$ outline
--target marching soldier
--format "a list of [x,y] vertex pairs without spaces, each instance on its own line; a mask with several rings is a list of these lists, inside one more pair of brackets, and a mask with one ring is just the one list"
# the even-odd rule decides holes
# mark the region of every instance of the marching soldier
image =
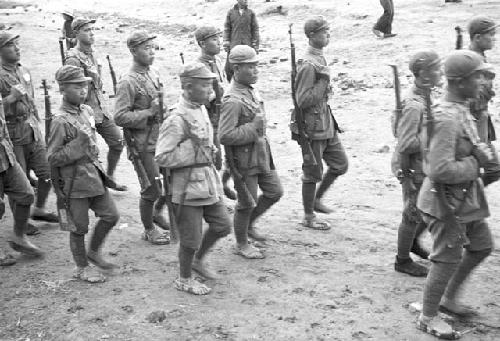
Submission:
[[[472,115],[476,118],[478,126],[478,131],[481,141],[487,143],[493,151],[494,158],[488,163],[484,169],[483,181],[486,186],[496,181],[500,178],[500,164],[498,156],[492,143],[496,138],[495,130],[491,116],[488,110],[488,104],[495,95],[493,88],[493,81],[495,74],[492,69],[484,71],[485,80],[482,84],[479,93],[478,98],[470,100],[471,111]],[[495,41],[495,32],[497,26],[494,21],[486,17],[479,16],[474,18],[469,22],[468,29],[471,43],[469,49],[480,54],[484,62],[487,63],[485,52],[493,48]]]
[[[266,121],[263,101],[254,86],[258,78],[258,58],[254,49],[245,45],[238,45],[233,48],[229,56],[229,61],[234,71],[234,78],[224,96],[221,111],[219,126],[219,135],[221,143],[230,151],[230,155],[226,154],[238,195],[238,199],[234,216],[234,227],[237,244],[236,253],[248,259],[264,258],[264,254],[258,249],[248,243],[248,237],[258,240],[266,239],[256,230],[255,221],[282,197],[283,190],[272,159],[271,151],[265,129]],[[257,197],[258,188],[263,194]]]
[[[328,104],[329,95],[331,91],[330,80],[330,72],[322,50],[328,45],[330,39],[329,24],[321,15],[307,20],[304,27],[305,34],[309,40],[309,46],[302,60],[299,60],[296,80],[295,84],[297,100],[304,116],[305,128],[307,135],[311,141],[311,147],[318,166],[311,166],[303,164],[302,193],[304,212],[303,225],[309,228],[320,230],[327,230],[331,228],[328,222],[320,220],[315,216],[314,211],[321,213],[332,213],[331,209],[322,202],[322,197],[337,178],[347,172],[348,166],[348,160],[338,134],[340,130]],[[296,136],[299,134],[295,120],[295,111],[292,115],[292,134]],[[323,176],[323,160],[327,163],[328,169]]]
[[[80,17],[74,19],[71,26],[74,32],[77,41],[76,46],[68,51],[65,61],[65,65],[71,65],[83,68],[85,75],[93,80],[89,84],[88,97],[84,103],[92,108],[97,132],[102,136],[109,148],[107,159],[107,175],[113,178],[118,163],[124,146],[123,138],[120,130],[113,120],[112,116],[106,107],[106,103],[103,92],[103,83],[101,77],[101,66],[95,57],[92,47],[94,43],[94,26],[95,20]],[[126,191],[127,187],[122,185],[115,188],[119,191]]]
[[0,69],[0,88],[7,126],[17,160],[26,174],[33,170],[38,178],[36,202],[31,215],[33,219],[49,222],[58,222],[57,215],[47,211],[45,207],[51,187],[50,176],[50,171],[47,158],[46,148],[40,127],[40,121],[34,99],[34,88],[30,71],[20,64],[20,50],[18,44],[19,36],[6,32],[0,34],[0,55],[2,63]]
[[[258,53],[260,38],[258,22],[254,11],[248,8],[248,0],[237,0],[237,3],[227,13],[224,25],[223,46],[228,55],[232,48],[238,45],[246,45],[252,47]],[[233,75],[233,71],[228,60],[226,60],[225,69],[228,81],[230,81]]]
[[130,35],[127,41],[127,45],[133,57],[133,64],[130,70],[122,76],[117,86],[114,118],[117,125],[122,126],[129,151],[129,158],[133,161],[134,156],[144,172],[140,173],[137,168],[139,180],[142,184],[148,183],[147,187],[141,186],[141,196],[139,204],[141,219],[145,229],[143,239],[153,244],[161,245],[168,244],[170,240],[169,234],[163,234],[155,228],[155,224],[166,230],[170,227],[163,216],[162,211],[165,201],[160,198],[162,191],[158,166],[154,159],[155,151],[159,130],[159,118],[164,108],[159,108],[158,91],[160,90],[159,75],[150,68],[154,60],[154,37],[143,31],[136,31]]
[[474,117],[470,113],[468,99],[476,98],[483,72],[487,67],[476,52],[465,50],[457,50],[445,60],[445,74],[448,80],[448,86],[444,96],[437,105],[431,108],[429,98],[427,102],[428,110],[422,136],[424,149],[423,168],[426,175],[418,197],[417,206],[423,213],[423,217],[433,238],[433,245],[430,257],[432,263],[427,277],[423,295],[423,310],[417,322],[418,328],[439,338],[456,339],[459,334],[438,315],[438,309],[464,317],[474,313],[474,310],[459,303],[459,294],[464,282],[473,270],[491,253],[493,245],[491,232],[485,219],[490,215],[479,170],[492,158],[492,152],[487,144],[480,141]]
[[[180,75],[183,93],[179,101],[161,128],[156,154],[156,160],[160,166],[170,169],[172,194],[172,201],[176,208],[176,218],[180,239],[179,256],[180,276],[175,282],[175,287],[179,290],[198,295],[208,294],[211,289],[191,277],[192,269],[209,279],[215,279],[216,275],[209,269],[204,259],[207,253],[217,240],[231,233],[231,222],[226,208],[222,199],[221,183],[216,169],[213,163],[216,150],[212,125],[204,105],[212,92],[213,82],[216,75],[208,70],[203,63],[195,63],[184,67]],[[204,218],[210,227],[202,234],[202,222]]]
[[422,169],[422,162],[420,136],[426,109],[426,93],[431,92],[432,88],[440,84],[442,75],[441,68],[441,60],[435,51],[420,51],[410,58],[409,68],[415,77],[413,86],[403,100],[403,109],[397,123],[397,144],[392,160],[392,170],[401,181],[404,205],[401,222],[398,231],[398,245],[395,266],[396,271],[419,277],[427,276],[427,268],[413,261],[410,256],[410,251],[425,259],[428,259],[428,252],[420,246],[418,238],[425,231],[426,227],[416,206],[417,197],[424,177]]
[[[25,237],[30,211],[30,207],[34,200],[34,193],[25,173],[16,159],[13,145],[10,139],[4,114],[4,107],[0,96],[0,213],[0,217],[4,215],[5,206],[3,199],[4,194],[8,195],[14,219],[13,233],[9,241],[10,246],[16,251],[35,257],[39,257],[43,255],[42,251]],[[12,255],[5,253],[0,248],[0,266],[6,266],[15,264],[15,259]]]
[[[105,238],[119,220],[119,214],[113,199],[107,188],[116,186],[111,178],[107,177],[98,159],[98,150],[92,111],[90,106],[83,104],[87,98],[88,84],[92,79],[84,76],[84,72],[81,68],[69,65],[65,65],[57,71],[56,78],[63,96],[61,107],[54,114],[48,140],[48,150],[49,160],[53,170],[53,179],[56,171],[62,181],[54,185],[63,187],[59,190],[66,196],[68,216],[73,222],[74,226],[70,232],[70,247],[76,266],[74,277],[87,282],[96,283],[105,281],[105,277],[94,268],[88,266],[90,261],[102,270],[110,271],[118,266],[104,260],[100,251]],[[98,218],[87,251],[85,247],[85,236],[88,232],[89,216],[89,209],[93,211]]]
[[[214,82],[214,91],[210,97],[208,105],[206,105],[208,113],[214,129],[214,142],[219,150],[216,156],[215,165],[219,171],[222,167],[222,160],[219,139],[217,135],[220,112],[220,100],[226,86],[225,79],[225,73],[221,58],[219,57],[220,49],[220,36],[222,32],[214,27],[208,26],[199,27],[195,32],[195,37],[201,49],[201,55],[197,60],[206,65],[207,68],[217,76]],[[226,168],[222,173],[222,179],[224,192],[227,197],[235,201],[236,195],[232,189],[227,185],[230,178],[230,172]]]

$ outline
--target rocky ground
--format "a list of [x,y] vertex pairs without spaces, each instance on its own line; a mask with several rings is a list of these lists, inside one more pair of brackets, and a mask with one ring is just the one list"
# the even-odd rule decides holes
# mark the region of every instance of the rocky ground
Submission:
[[[421,297],[423,280],[408,277],[393,271],[397,225],[400,219],[401,201],[400,186],[390,171],[390,159],[394,144],[389,119],[394,104],[391,73],[387,63],[399,64],[403,88],[412,80],[406,67],[410,55],[420,48],[433,48],[443,56],[454,47],[456,25],[464,26],[473,14],[488,14],[500,22],[500,4],[496,1],[479,0],[447,5],[440,0],[397,0],[394,30],[399,36],[389,40],[375,39],[370,30],[381,12],[377,1],[356,0],[272,1],[250,1],[258,15],[262,39],[260,88],[267,105],[269,137],[286,195],[258,224],[269,237],[266,260],[246,261],[232,253],[233,236],[219,243],[209,258],[221,279],[207,283],[215,288],[210,296],[196,297],[178,292],[171,286],[177,272],[176,246],[152,246],[140,240],[141,226],[137,205],[139,186],[130,162],[123,156],[116,177],[130,187],[129,193],[113,193],[123,218],[110,236],[106,248],[106,255],[121,267],[105,284],[91,285],[71,280],[72,262],[66,233],[59,231],[57,225],[40,225],[42,234],[32,239],[48,253],[44,260],[34,260],[20,256],[16,266],[0,269],[0,340],[433,340],[415,329],[415,315],[407,306]],[[335,94],[330,103],[344,131],[342,139],[350,159],[350,171],[335,184],[325,199],[336,210],[326,218],[334,228],[327,233],[305,230],[298,224],[301,218],[300,176],[301,172],[299,147],[289,139],[288,121],[290,109],[288,23],[293,22],[298,55],[307,45],[301,29],[304,21],[310,14],[324,14],[332,23],[332,41],[326,52],[333,71]],[[119,75],[127,68],[131,60],[125,44],[127,35],[136,28],[144,28],[158,35],[159,48],[155,64],[163,76],[168,102],[173,104],[179,93],[180,51],[190,60],[198,54],[192,33],[197,26],[209,23],[222,27],[225,15],[233,1],[151,0],[146,2],[122,1],[73,1],[76,11],[97,17],[96,50],[102,58],[109,54]],[[0,23],[21,35],[22,62],[32,70],[37,85],[44,77],[50,82],[53,107],[61,101],[53,77],[61,63],[57,41],[62,20],[60,12],[67,2],[60,0],[44,0],[31,3],[0,1]],[[459,330],[478,327],[463,340],[500,340],[500,254],[496,250],[468,284],[465,301],[479,308],[483,318],[477,321],[452,321]],[[492,216],[489,220],[497,243],[499,239],[500,185],[494,184],[487,189]],[[0,244],[4,248],[13,219],[8,212],[1,223]],[[488,55],[495,66],[500,62],[498,47]],[[112,91],[107,65],[103,63],[107,91]],[[43,113],[42,89],[36,88],[37,102]],[[499,105],[494,102],[492,110],[497,122]],[[106,145],[101,140],[102,156],[106,153]]]

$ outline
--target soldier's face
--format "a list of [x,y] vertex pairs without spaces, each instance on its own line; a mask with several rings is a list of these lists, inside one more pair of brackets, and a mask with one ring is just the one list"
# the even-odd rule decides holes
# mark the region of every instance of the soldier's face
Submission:
[[155,43],[151,40],[149,40],[133,48],[131,51],[135,61],[141,65],[145,66],[149,66],[152,65],[155,57]]
[[194,79],[190,84],[187,89],[189,98],[193,102],[201,104],[209,102],[209,98],[213,91],[213,79]]
[[77,40],[82,42],[83,44],[87,45],[91,45],[93,44],[95,40],[94,35],[94,27],[92,23],[90,23],[81,27],[78,31],[76,35]]
[[318,48],[322,48],[326,47],[329,43],[330,39],[330,33],[328,29],[324,29],[315,33],[310,37],[310,41],[313,47]]
[[68,84],[64,84],[62,89],[63,91],[63,96],[66,101],[74,105],[79,105],[85,102],[87,96],[88,86],[87,81],[82,83]]
[[482,86],[485,78],[483,72],[479,71],[477,71],[473,73],[473,74],[466,78],[462,80],[461,85],[461,90],[463,97],[468,98],[477,98],[479,94],[480,89]]
[[431,87],[440,86],[442,83],[442,79],[443,73],[441,65],[441,63],[437,63],[429,68],[430,69],[426,69],[422,70],[421,76],[429,82]]
[[245,64],[240,64],[235,66],[234,69],[235,73],[235,77],[237,81],[243,84],[248,85],[254,84],[257,82],[258,78],[258,68],[257,63],[249,63]]
[[489,50],[493,48],[495,44],[496,39],[495,36],[495,30],[492,30],[492,31],[482,34],[476,36],[478,46],[483,50]]
[[14,39],[5,45],[0,49],[0,55],[3,61],[9,63],[14,63],[19,61],[20,59],[20,51],[18,43],[18,39]]
[[203,42],[202,43],[202,47],[205,52],[210,55],[216,55],[220,53],[221,46],[220,42],[220,38],[219,35],[217,35],[212,37],[208,38]]

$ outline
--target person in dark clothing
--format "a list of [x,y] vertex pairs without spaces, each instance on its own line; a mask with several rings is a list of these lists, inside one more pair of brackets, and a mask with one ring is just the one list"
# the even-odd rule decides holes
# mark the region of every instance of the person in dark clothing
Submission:
[[374,26],[372,30],[375,35],[380,38],[388,38],[396,36],[396,34],[392,33],[392,24],[394,16],[394,7],[393,0],[380,0],[380,3],[385,11]]
[[[236,4],[229,10],[224,24],[223,47],[228,54],[233,47],[239,45],[247,45],[253,48],[258,53],[260,40],[258,23],[254,11],[248,8],[248,0],[238,0]],[[226,76],[229,82],[231,80],[233,73],[227,58],[225,68]]]

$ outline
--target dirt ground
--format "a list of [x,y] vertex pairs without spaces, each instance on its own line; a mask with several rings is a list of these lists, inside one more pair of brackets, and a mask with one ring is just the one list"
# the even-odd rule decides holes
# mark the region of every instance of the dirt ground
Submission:
[[[230,236],[218,244],[209,258],[221,279],[207,283],[215,288],[210,296],[196,297],[176,291],[171,284],[177,273],[176,246],[151,246],[140,239],[141,227],[138,209],[139,185],[130,162],[123,156],[117,172],[117,179],[131,188],[127,193],[113,193],[121,213],[121,221],[111,234],[105,248],[106,255],[121,267],[105,284],[91,285],[71,280],[73,266],[66,233],[59,231],[57,225],[40,225],[42,234],[32,239],[48,253],[42,261],[19,256],[17,265],[0,269],[0,340],[396,340],[433,340],[415,329],[416,314],[409,311],[408,304],[420,300],[424,281],[399,274],[393,270],[397,230],[401,208],[400,186],[390,171],[390,159],[394,144],[390,129],[389,118],[394,105],[391,72],[386,63],[395,62],[400,66],[402,84],[405,89],[411,80],[407,66],[409,56],[420,48],[432,48],[444,55],[455,47],[455,25],[465,26],[468,19],[475,14],[488,14],[500,23],[500,3],[496,1],[470,1],[447,5],[441,0],[397,0],[394,30],[399,36],[389,40],[374,39],[370,28],[382,12],[377,1],[355,0],[293,0],[266,3],[261,0],[249,2],[259,15],[262,40],[262,71],[258,85],[266,102],[273,153],[286,194],[257,224],[269,237],[265,260],[247,261],[233,254],[234,237]],[[338,180],[325,199],[336,211],[325,217],[334,228],[327,233],[305,230],[298,224],[302,216],[300,187],[301,165],[299,147],[289,139],[289,61],[279,61],[289,57],[288,23],[293,21],[298,55],[307,47],[302,28],[304,21],[311,14],[324,14],[332,23],[332,41],[326,52],[333,71],[335,91],[331,104],[345,133],[341,136],[350,160],[350,171]],[[225,14],[233,1],[153,0],[142,2],[123,0],[119,1],[73,1],[76,10],[97,17],[96,49],[104,65],[105,88],[111,93],[111,83],[104,57],[110,54],[118,75],[128,68],[131,59],[125,44],[127,35],[136,28],[144,28],[158,34],[159,48],[155,64],[163,76],[169,103],[173,104],[179,95],[179,53],[183,51],[188,61],[198,55],[192,32],[197,26],[208,23],[222,27]],[[22,61],[32,72],[37,85],[45,77],[51,85],[52,106],[57,106],[60,100],[54,80],[55,71],[61,65],[57,42],[62,19],[59,13],[67,2],[60,0],[41,0],[34,6],[7,8],[9,4],[0,0],[0,22],[21,35]],[[500,340],[500,252],[496,251],[476,272],[467,287],[466,302],[479,308],[483,318],[476,322],[453,321],[460,330],[476,326],[477,330],[465,336],[464,340]],[[489,220],[497,245],[500,238],[500,186],[497,182],[487,189],[492,216]],[[1,224],[0,245],[4,248],[12,223],[11,213],[7,213]],[[163,311],[166,317],[163,322],[152,324],[145,319],[153,311]],[[500,59],[497,46],[489,55],[490,62],[498,66]],[[281,4],[288,13],[284,15],[265,13]],[[43,114],[43,97],[41,88],[36,90],[39,109]],[[497,102],[491,106],[498,126],[499,107]],[[102,156],[106,155],[106,146],[101,139]],[[55,209],[52,195],[50,206]]]

